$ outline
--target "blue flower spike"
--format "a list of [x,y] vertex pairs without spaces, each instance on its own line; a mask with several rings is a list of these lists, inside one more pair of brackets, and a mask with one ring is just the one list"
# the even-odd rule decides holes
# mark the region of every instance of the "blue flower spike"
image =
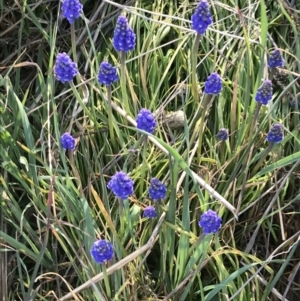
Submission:
[[131,179],[125,172],[121,171],[115,174],[108,183],[107,187],[111,190],[112,190],[115,195],[119,198],[123,200],[127,199],[129,196],[133,194],[133,189],[134,183]]
[[194,13],[191,18],[192,23],[191,28],[201,35],[204,35],[208,27],[213,23],[212,16],[210,10],[209,4],[207,0],[201,0],[198,4],[196,8]]
[[79,0],[64,0],[62,6],[62,13],[63,17],[67,19],[69,22],[71,24],[75,22],[75,20],[79,18],[82,12],[83,5],[81,4]]
[[282,67],[284,65],[284,61],[282,57],[281,53],[279,49],[275,49],[270,55],[268,61],[268,66],[271,68]]
[[228,139],[229,135],[229,133],[227,129],[223,128],[221,128],[217,134],[216,137],[221,140],[224,141],[226,141]]
[[276,125],[275,123],[269,131],[267,135],[266,141],[267,140],[269,142],[278,143],[282,141],[284,137],[283,128],[281,124],[277,123]]
[[222,88],[222,80],[218,73],[215,72],[208,76],[208,77],[205,83],[204,84],[204,93],[207,94],[213,95],[217,95],[221,92]]
[[156,178],[152,178],[150,182],[150,186],[148,190],[149,195],[152,200],[153,198],[153,201],[158,201],[165,198],[167,189],[165,185],[160,181]]
[[111,84],[119,79],[119,76],[118,76],[116,67],[114,67],[109,63],[105,61],[103,61],[100,65],[98,76],[98,82],[107,86],[110,86]]
[[201,228],[203,228],[204,234],[207,235],[211,233],[215,233],[219,230],[221,226],[222,220],[215,211],[214,211],[210,209],[207,212],[203,213],[198,223]]
[[141,109],[136,118],[137,128],[145,131],[151,134],[153,134],[155,130],[156,126],[156,122],[155,117],[153,113],[147,109],[143,108],[144,109]]
[[144,218],[148,218],[153,219],[153,218],[157,217],[156,209],[152,206],[147,206],[144,210],[143,216]]
[[269,80],[265,80],[262,85],[258,88],[255,98],[255,100],[259,103],[263,105],[267,105],[268,103],[272,98],[273,93],[272,82]]
[[114,32],[113,41],[113,45],[116,51],[120,52],[121,51],[127,52],[130,51],[134,50],[136,43],[136,36],[134,32],[130,26],[127,19],[124,15],[122,15],[118,17],[116,25]]
[[114,256],[114,250],[113,246],[109,241],[100,239],[102,240],[95,241],[90,251],[91,255],[97,264],[98,263],[103,264],[111,260]]
[[71,150],[73,150],[71,151],[75,150],[75,147],[76,141],[74,137],[70,135],[71,134],[67,132],[65,133],[60,137],[60,141],[63,148],[63,149],[68,150],[66,149]]
[[68,55],[64,52],[65,53],[59,53],[56,58],[54,71],[56,79],[64,84],[64,83],[73,81],[73,78],[76,76],[78,72],[76,63],[74,63]]

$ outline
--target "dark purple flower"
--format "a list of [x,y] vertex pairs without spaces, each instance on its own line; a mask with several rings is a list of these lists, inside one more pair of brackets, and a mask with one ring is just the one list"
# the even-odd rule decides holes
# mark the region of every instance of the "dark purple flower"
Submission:
[[74,63],[68,55],[64,52],[65,53],[60,53],[57,55],[55,65],[54,72],[57,80],[63,83],[70,82],[71,82],[78,72],[76,63]]
[[80,17],[80,15],[82,12],[83,5],[81,4],[79,0],[64,0],[62,6],[62,14],[65,19],[66,17],[70,24],[74,23],[74,21]]
[[268,103],[272,98],[273,90],[272,86],[272,82],[269,80],[265,80],[262,85],[258,88],[255,98],[255,100],[263,105],[267,105]]
[[227,129],[223,128],[221,128],[217,134],[216,137],[223,141],[227,140],[229,135],[229,133]]
[[205,236],[206,235],[211,233],[215,233],[220,229],[222,221],[222,220],[215,211],[214,211],[210,209],[208,211],[203,214],[202,215],[200,220],[198,224],[199,224],[199,226],[203,228]]
[[198,4],[194,13],[191,18],[192,24],[191,28],[197,32],[198,34],[203,35],[206,31],[209,25],[211,25],[213,21],[212,16],[210,12],[210,8],[208,2],[205,0],[201,0]]
[[113,41],[113,45],[117,52],[122,51],[127,52],[133,50],[134,50],[136,43],[136,36],[129,24],[127,19],[125,16],[121,15],[120,17],[119,15],[117,22],[114,32]]
[[156,178],[152,178],[150,184],[150,186],[148,190],[150,198],[151,198],[155,201],[157,201],[165,198],[166,197],[166,193],[167,189],[165,185],[160,181]]
[[154,133],[156,125],[155,116],[147,109],[141,109],[137,116],[136,120],[137,124],[137,128],[145,131],[152,134]]
[[95,242],[94,243],[90,251],[90,252],[96,263],[100,263],[101,264],[105,263],[113,258],[114,254],[114,251],[113,246],[109,241],[105,240],[99,240]]
[[269,57],[268,64],[269,67],[272,68],[280,67],[284,65],[284,61],[282,57],[281,53],[279,49],[275,49],[270,55]]
[[119,198],[123,199],[124,200],[128,198],[128,196],[133,194],[133,187],[134,183],[126,173],[122,171],[120,171],[115,174],[108,183],[107,187],[111,190],[112,190],[115,195]]
[[75,150],[75,145],[76,141],[75,138],[74,138],[70,135],[71,134],[67,132],[63,134],[60,139],[62,147],[63,147],[63,149]]
[[268,133],[267,136],[266,140],[269,142],[271,142],[278,143],[282,141],[284,137],[283,132],[283,128],[281,124],[277,123],[278,124],[274,124]]
[[294,99],[290,101],[290,104],[292,108],[300,110],[300,92],[299,95],[298,93]]
[[108,86],[119,79],[119,76],[118,76],[116,67],[114,67],[109,63],[105,61],[100,64],[100,66],[98,76],[98,80],[100,84],[108,85]]
[[204,89],[204,93],[216,95],[220,93],[222,89],[222,80],[218,73],[214,72],[209,76],[204,84],[205,88]]
[[144,210],[143,217],[152,219],[156,217],[157,217],[156,209],[152,206],[147,206]]

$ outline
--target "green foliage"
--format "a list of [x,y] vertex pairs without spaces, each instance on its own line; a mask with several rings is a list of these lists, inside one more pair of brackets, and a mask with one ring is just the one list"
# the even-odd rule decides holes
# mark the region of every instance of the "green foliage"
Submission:
[[[70,299],[83,300],[276,300],[297,300],[299,296],[294,260],[299,257],[299,171],[300,149],[298,111],[290,107],[289,102],[298,93],[300,68],[299,21],[299,3],[293,9],[284,1],[210,1],[214,23],[199,41],[199,46],[195,54],[195,35],[190,29],[190,17],[195,7],[192,1],[129,1],[101,1],[85,0],[83,15],[71,29],[66,20],[60,18],[60,3],[56,1],[15,1],[10,5],[1,0],[0,108],[0,182],[1,204],[0,227],[0,262],[6,281],[0,280],[0,294],[3,300],[65,300]],[[136,35],[137,44],[135,50],[127,54],[122,81],[112,85],[111,94],[96,81],[100,61],[107,60],[121,69],[121,55],[115,52],[111,44],[116,17],[124,11]],[[271,75],[266,63],[270,50],[277,47],[281,50],[286,65],[273,77],[274,96],[270,104],[262,108],[255,119],[255,94],[262,81]],[[121,206],[106,187],[110,177],[119,170],[126,171],[135,182],[135,193]],[[80,74],[72,84],[63,85],[55,80],[53,72],[56,54],[66,51],[77,63]],[[157,177],[168,186],[167,199],[155,204],[159,218],[150,221],[142,217],[143,208],[152,203],[146,194],[151,177]],[[104,266],[95,265],[89,252],[94,240],[104,238],[115,244],[115,258]],[[198,225],[199,217],[208,209],[214,209],[223,219],[222,227],[218,234],[203,236]],[[133,119],[141,108],[147,108],[155,113],[158,125],[154,136],[135,129]],[[207,100],[202,92],[204,82],[211,72],[218,72],[223,79],[223,89],[220,95]],[[277,122],[283,123],[285,139],[269,151],[265,138],[270,126]],[[76,152],[63,151],[59,142],[62,134],[67,130],[77,139]],[[183,112],[185,117],[177,128],[172,127],[169,112]],[[222,127],[229,129],[229,140],[221,143],[215,136]]]

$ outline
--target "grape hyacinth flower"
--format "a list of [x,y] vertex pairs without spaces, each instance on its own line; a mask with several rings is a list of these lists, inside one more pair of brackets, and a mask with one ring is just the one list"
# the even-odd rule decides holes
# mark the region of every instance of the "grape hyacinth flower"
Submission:
[[212,233],[216,233],[220,228],[221,226],[222,220],[215,211],[214,211],[210,209],[208,211],[203,214],[202,214],[201,218],[198,223],[200,227],[202,227],[205,235]]
[[76,63],[74,63],[68,55],[64,52],[63,53],[59,53],[56,58],[54,72],[57,80],[63,83],[70,82],[71,82],[78,72]]
[[113,246],[109,241],[105,240],[99,240],[95,242],[94,243],[90,251],[91,255],[97,264],[98,263],[103,264],[112,259],[114,255],[114,251]]
[[266,139],[269,143],[268,147],[265,150],[259,161],[256,165],[252,170],[250,177],[251,177],[255,176],[257,172],[262,165],[264,164],[265,160],[273,147],[275,143],[278,143],[282,141],[284,137],[283,128],[281,124],[277,123],[272,126],[267,135],[267,137]]
[[122,171],[120,171],[115,174],[108,183],[107,187],[111,190],[112,190],[115,195],[119,198],[124,200],[128,198],[128,196],[133,194],[133,187],[134,183],[126,173]]
[[269,142],[278,143],[282,141],[284,136],[283,133],[283,128],[281,124],[277,123],[278,124],[274,124],[268,133],[267,136],[266,140]]
[[269,80],[265,80],[262,85],[258,88],[255,98],[255,100],[263,105],[267,105],[268,103],[272,98],[273,90],[272,86],[272,82]]
[[298,109],[299,109],[299,101],[296,99],[294,99],[290,101],[290,105],[292,108],[296,108],[296,104]]
[[157,201],[165,198],[167,189],[165,185],[160,181],[156,178],[152,178],[150,182],[150,186],[148,190],[150,198],[151,198],[155,201]]
[[147,206],[144,210],[143,217],[152,219],[156,217],[157,217],[156,209],[152,206]]
[[222,80],[218,73],[214,72],[209,76],[204,84],[205,88],[204,89],[204,93],[213,95],[217,95],[221,92],[222,88]]
[[221,128],[217,134],[216,137],[223,141],[226,141],[228,139],[229,133],[227,129],[223,128]]
[[113,45],[116,51],[122,51],[127,52],[133,50],[134,50],[136,43],[136,36],[129,24],[127,19],[125,16],[121,15],[120,17],[119,15],[117,22],[114,32],[113,41]]
[[[205,117],[207,113],[207,109],[211,99],[216,95],[217,95],[221,92],[222,88],[222,80],[218,73],[214,72],[211,75],[210,74],[204,84],[204,94],[206,94],[202,104],[202,115],[199,121],[198,120],[199,128],[203,129],[204,125],[204,121],[206,117]],[[197,154],[200,161],[201,159],[201,149],[202,145],[203,133],[205,131],[200,131],[198,141],[198,147]]]
[[75,150],[75,142],[76,142],[75,138],[70,135],[71,134],[67,132],[63,134],[60,139],[62,147],[63,147],[63,149]]
[[107,85],[108,86],[119,79],[119,76],[118,76],[116,67],[114,67],[109,63],[105,61],[100,64],[100,66],[98,76],[98,82],[101,84]]
[[112,66],[111,64],[105,61],[103,61],[100,65],[98,75],[98,82],[107,86],[107,92],[108,114],[108,119],[109,131],[112,144],[113,147],[116,147],[116,143],[115,139],[113,122],[112,111],[112,100],[111,84],[119,79],[119,77],[117,73],[117,68]]
[[82,12],[83,5],[81,4],[79,0],[64,0],[62,6],[62,16],[68,20],[70,24],[74,23],[74,21],[80,17],[80,15]]
[[120,81],[123,101],[126,113],[130,114],[131,110],[129,106],[129,103],[127,95],[126,82],[126,66],[125,62],[126,54],[129,51],[134,50],[136,43],[136,36],[129,24],[127,18],[122,15],[118,17],[116,25],[114,32],[113,41],[113,46],[116,51],[120,52],[120,57],[121,61],[120,68]]
[[281,53],[279,49],[275,49],[270,55],[269,57],[268,64],[269,67],[272,68],[280,67],[284,65],[284,61],[282,57]]
[[297,94],[295,98],[292,100],[290,102],[291,107],[296,109],[300,110],[300,94]]
[[192,23],[191,28],[197,32],[198,34],[203,35],[206,31],[208,27],[208,26],[212,24],[212,16],[210,11],[209,4],[207,0],[201,0],[198,4],[194,13],[191,18]]
[[156,122],[155,117],[153,113],[147,109],[143,108],[144,109],[141,109],[136,118],[137,128],[145,131],[151,134],[153,134],[155,130],[156,124]]

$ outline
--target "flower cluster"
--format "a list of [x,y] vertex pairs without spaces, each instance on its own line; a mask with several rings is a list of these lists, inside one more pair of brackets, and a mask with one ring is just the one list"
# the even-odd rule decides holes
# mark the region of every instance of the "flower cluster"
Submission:
[[[167,187],[160,181],[156,178],[152,178],[150,182],[150,188],[149,186],[148,191],[150,198],[154,201],[159,201],[165,198],[166,196]],[[157,215],[155,208],[153,206],[149,206],[144,209],[144,217],[153,218],[155,218]]]
[[207,0],[201,0],[197,6],[195,11],[191,18],[192,24],[191,28],[197,32],[198,34],[203,35],[206,31],[209,25],[211,25],[213,21],[212,20],[212,16],[210,12],[209,4],[208,4]]
[[143,217],[153,219],[153,218],[157,217],[156,209],[152,206],[148,206],[146,207],[145,207],[143,215]]
[[[130,26],[126,17],[122,15],[118,17],[113,37],[113,46],[117,52],[126,52],[134,50],[136,43],[136,35]],[[197,38],[198,40],[200,35],[204,35],[208,28],[213,22],[208,0],[200,0],[191,19],[191,28],[198,33]],[[54,71],[56,79],[63,83],[71,82],[78,73],[77,66],[65,52],[57,54]],[[113,175],[107,185],[108,189],[112,190],[115,196],[125,201],[134,191],[134,183],[125,172],[121,171]],[[114,257],[114,249],[112,244],[106,240],[98,240],[93,245],[90,251],[92,256],[97,263],[105,263]],[[221,228],[222,220],[215,211],[210,209],[202,214],[198,224],[202,228],[205,235],[212,233],[216,233]],[[154,114],[147,109],[143,108],[138,114],[136,118],[137,128],[153,134],[157,125]],[[105,61],[100,64],[98,76],[99,83],[109,86],[119,79],[117,68]],[[79,0],[64,0],[62,6],[62,15],[72,24],[80,17],[83,7]],[[204,93],[208,95],[218,95],[222,91],[223,85],[222,79],[217,72],[210,74],[204,84]],[[272,98],[273,94],[272,82],[266,79],[258,89],[255,96],[255,100],[262,105],[267,105]],[[167,187],[160,181],[156,178],[151,178],[150,185],[148,191],[150,198],[154,201],[160,201],[166,197]],[[277,122],[270,130],[267,135],[267,141],[273,143],[278,143],[283,140],[283,126]],[[285,65],[280,50],[276,49],[269,55],[268,65],[271,69]],[[60,141],[63,149],[75,150],[76,139],[67,132],[61,136]],[[156,209],[152,206],[148,206],[144,208],[143,217],[152,219],[157,217]],[[229,133],[227,129],[221,128],[215,137],[223,141],[228,139]],[[290,103],[293,107],[298,99]]]
[[155,201],[157,201],[165,198],[166,197],[166,193],[167,189],[165,185],[160,181],[156,178],[152,178],[150,184],[150,186],[148,190],[150,198],[151,198]]
[[81,4],[79,0],[64,0],[62,6],[62,16],[68,20],[70,24],[74,23],[74,21],[80,17],[80,15],[82,12],[83,5]]
[[278,143],[282,141],[284,136],[283,132],[283,128],[281,124],[277,123],[278,124],[274,124],[268,133],[267,136],[266,140],[269,142]]
[[272,82],[269,80],[265,80],[262,85],[258,88],[255,98],[255,100],[263,105],[267,105],[268,103],[272,98],[273,93]]
[[114,251],[113,246],[109,241],[105,240],[99,240],[95,242],[94,243],[90,251],[91,255],[94,259],[96,263],[100,263],[101,264],[105,263],[113,258],[114,254]]
[[67,132],[63,134],[60,139],[62,147],[63,147],[63,149],[75,150],[75,145],[76,141],[75,138],[74,138],[70,135],[71,134]]
[[136,118],[137,128],[145,131],[151,134],[153,134],[155,130],[156,124],[155,116],[147,109],[141,109]]
[[217,95],[221,92],[222,88],[222,80],[220,76],[216,73],[214,72],[209,76],[204,84],[204,93],[206,94]]
[[68,55],[64,52],[63,53],[59,53],[56,58],[54,72],[57,80],[63,83],[70,82],[71,82],[78,72],[76,63],[74,63]]
[[133,189],[134,183],[126,173],[122,171],[120,171],[115,174],[108,183],[107,187],[111,190],[112,190],[115,195],[119,198],[124,200],[128,198],[129,196],[133,194]]
[[133,50],[134,50],[136,43],[136,36],[129,24],[127,19],[125,16],[121,15],[120,17],[119,15],[117,22],[114,32],[113,41],[113,45],[116,51],[122,51],[127,52]]
[[205,235],[212,233],[216,233],[220,228],[221,226],[222,220],[215,211],[214,211],[210,209],[207,212],[203,213],[199,221],[199,226],[204,229],[203,230]]
[[269,57],[268,64],[269,67],[272,68],[280,67],[284,65],[284,61],[282,57],[281,53],[279,49],[275,49],[270,55]]
[[226,141],[228,139],[229,133],[227,129],[223,128],[221,128],[217,134],[216,137],[221,140],[224,141]]
[[101,84],[107,85],[108,86],[119,79],[119,76],[118,76],[116,67],[113,67],[110,63],[103,61],[100,65],[98,76],[98,82]]

